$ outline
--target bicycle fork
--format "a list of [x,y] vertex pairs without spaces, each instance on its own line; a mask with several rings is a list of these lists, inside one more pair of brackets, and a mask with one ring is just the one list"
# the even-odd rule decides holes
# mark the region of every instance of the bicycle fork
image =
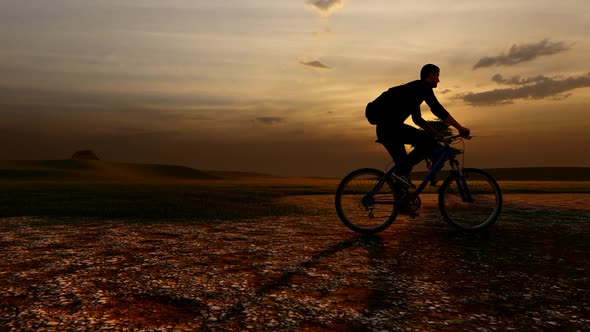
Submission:
[[452,172],[458,173],[455,181],[462,200],[463,202],[467,202],[471,203],[475,201],[474,200],[468,187],[466,179],[463,170],[459,165],[458,161],[452,160],[450,163],[452,168]]

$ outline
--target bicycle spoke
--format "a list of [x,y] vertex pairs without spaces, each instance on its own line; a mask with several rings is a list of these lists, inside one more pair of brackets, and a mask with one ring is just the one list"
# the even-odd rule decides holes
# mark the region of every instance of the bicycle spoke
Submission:
[[493,178],[483,171],[474,169],[464,169],[465,180],[464,184],[457,174],[452,175],[444,182],[439,195],[439,207],[443,216],[447,222],[459,228],[466,230],[478,230],[487,227],[495,222],[500,213],[502,202],[501,192],[497,184]]
[[389,226],[394,220],[396,216],[394,212],[393,199],[393,190],[389,181],[383,184],[375,194],[370,194],[375,187],[384,175],[382,171],[371,169],[361,169],[353,172],[343,179],[337,190],[336,197],[336,209],[340,218],[345,225],[356,232],[363,233],[375,233],[381,231]]

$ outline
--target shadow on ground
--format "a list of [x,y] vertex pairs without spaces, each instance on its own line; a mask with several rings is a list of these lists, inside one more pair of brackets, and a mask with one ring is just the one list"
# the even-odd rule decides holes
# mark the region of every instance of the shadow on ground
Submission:
[[[0,330],[134,329],[187,331],[268,330],[306,331],[447,330],[584,330],[590,329],[589,258],[589,212],[530,208],[508,202],[500,222],[487,232],[475,235],[456,232],[440,221],[435,207],[426,203],[417,220],[397,220],[389,229],[375,236],[363,237],[350,232],[331,214],[281,217],[239,222],[132,224],[116,221],[78,226],[51,224],[43,226],[43,220],[20,218],[0,220],[0,282]],[[322,198],[312,199],[316,206]]]

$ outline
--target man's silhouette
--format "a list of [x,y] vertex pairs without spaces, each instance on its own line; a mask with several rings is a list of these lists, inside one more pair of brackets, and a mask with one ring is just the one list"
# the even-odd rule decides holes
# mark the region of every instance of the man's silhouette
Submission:
[[[433,114],[458,130],[461,135],[468,136],[471,130],[462,126],[447,112],[434,95],[433,88],[437,87],[439,80],[440,69],[432,64],[427,64],[422,67],[419,80],[412,81],[406,84],[393,87],[383,93],[370,104],[380,108],[382,112],[381,117],[376,127],[376,133],[378,140],[382,142],[396,164],[397,168],[394,175],[402,182],[411,187],[415,187],[411,182],[408,177],[414,165],[425,159],[430,152],[438,146],[436,139],[442,137],[440,133],[422,118],[420,107],[422,102],[426,102]],[[423,131],[404,123],[411,114],[414,124],[424,129]],[[403,144],[410,144],[415,147],[408,155]]]

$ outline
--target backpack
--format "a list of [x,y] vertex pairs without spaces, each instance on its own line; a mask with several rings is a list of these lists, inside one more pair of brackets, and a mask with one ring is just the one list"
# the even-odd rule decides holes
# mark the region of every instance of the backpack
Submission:
[[368,103],[365,110],[365,116],[370,124],[375,125],[379,124],[385,120],[385,113],[388,106],[393,96],[393,88],[382,93],[381,95],[371,102]]
[[370,124],[372,125],[376,125],[381,122],[381,110],[376,103],[372,102],[369,102],[366,107],[365,112],[365,116]]

